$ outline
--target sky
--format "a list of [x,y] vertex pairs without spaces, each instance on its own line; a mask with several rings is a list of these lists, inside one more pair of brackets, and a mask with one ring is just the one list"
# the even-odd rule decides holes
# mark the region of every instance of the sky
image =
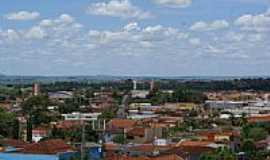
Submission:
[[264,76],[270,75],[270,25],[270,0],[67,0],[1,0],[0,5],[0,73],[11,75],[42,75],[46,76],[81,75],[119,75],[142,76]]

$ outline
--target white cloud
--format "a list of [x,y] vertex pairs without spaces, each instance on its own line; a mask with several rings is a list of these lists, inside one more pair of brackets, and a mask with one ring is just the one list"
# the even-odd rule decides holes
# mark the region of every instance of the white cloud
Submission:
[[5,40],[8,42],[12,42],[18,40],[19,40],[20,36],[18,32],[16,30],[10,29],[8,29],[4,31],[0,31],[0,41],[2,37],[4,41]]
[[40,26],[45,27],[50,27],[54,25],[54,22],[51,20],[49,19],[45,19],[40,22]]
[[4,16],[6,19],[11,20],[22,20],[20,21],[27,20],[33,20],[39,17],[40,15],[40,13],[36,12],[20,11],[18,12],[16,12],[10,13]]
[[198,31],[203,31],[207,29],[208,29],[208,24],[206,22],[200,21],[195,23],[190,27],[191,30]]
[[[170,48],[180,47],[182,45],[176,44],[180,41],[185,39],[188,37],[187,34],[180,32],[177,28],[165,27],[160,25],[141,27],[136,23],[134,22],[128,24],[121,29],[117,31],[103,30],[105,31],[91,30],[88,32],[90,43],[94,45],[96,49],[97,48],[104,48],[104,52],[108,52],[113,53],[117,55],[131,55],[136,56],[148,54],[152,53],[157,50],[164,50]],[[106,48],[111,48],[107,51]]]
[[60,17],[56,20],[54,21],[57,23],[62,23],[69,24],[74,22],[74,18],[71,16],[67,14],[64,14],[60,15]]
[[[236,25],[229,27],[225,21],[201,22],[196,24],[195,30],[182,30],[182,28],[171,27],[159,24],[153,25],[141,25],[136,22],[131,22],[118,28],[110,29],[106,29],[82,28],[82,24],[78,23],[75,18],[70,15],[64,14],[54,18],[47,18],[26,29],[18,29],[0,30],[0,57],[5,57],[7,54],[14,59],[0,62],[7,64],[15,61],[14,57],[18,58],[18,64],[25,66],[35,64],[38,66],[46,66],[50,69],[67,68],[68,72],[80,73],[82,66],[89,70],[93,68],[99,71],[103,69],[108,70],[105,66],[114,67],[115,65],[124,66],[127,61],[131,63],[127,65],[132,71],[132,66],[143,68],[147,68],[151,66],[162,68],[157,62],[164,64],[173,64],[168,66],[176,69],[180,65],[190,64],[186,67],[194,66],[194,61],[200,63],[205,60],[209,63],[215,62],[218,66],[220,62],[232,61],[242,63],[243,61],[252,63],[258,59],[269,60],[270,40],[268,34],[253,31],[241,30],[242,26]],[[78,71],[69,71],[71,64],[86,64],[78,67]],[[143,67],[139,65],[142,61],[146,62]],[[20,59],[27,59],[27,64]],[[139,61],[132,62],[136,57]],[[218,30],[216,29],[227,28],[226,30]],[[197,32],[197,30],[202,31],[206,32]],[[215,32],[207,32],[215,30]],[[117,62],[113,61],[117,58]]]
[[214,21],[211,25],[210,23],[210,27],[212,30],[216,30],[225,28],[229,27],[229,23],[227,21],[223,20],[216,20],[218,21]]
[[208,31],[215,30],[224,29],[229,27],[229,23],[225,20],[215,20],[217,21],[209,22],[209,23],[202,21],[197,22],[193,24],[190,28],[191,30],[196,31]]
[[182,8],[190,6],[192,2],[192,0],[152,0],[153,2],[157,4],[162,5],[169,7],[176,8]]
[[46,37],[47,35],[44,30],[40,27],[34,26],[36,27],[32,27],[27,33],[26,31],[25,37],[29,39],[42,39]]
[[230,41],[234,41],[239,42],[243,40],[245,36],[243,33],[232,32],[228,32],[225,36],[225,38],[229,40]]
[[124,25],[124,30],[129,31],[136,30],[140,30],[140,27],[139,27],[137,22],[132,22],[130,23],[125,26]]
[[42,27],[46,28],[60,26],[60,27],[63,26],[72,24],[79,28],[83,26],[76,23],[74,25],[75,20],[76,19],[68,14],[61,14],[60,16],[54,19],[47,19],[41,20],[41,22],[39,24],[40,27]]
[[266,12],[262,14],[256,15],[252,15],[250,14],[244,15],[240,17],[236,20],[235,20],[234,24],[241,27],[241,29],[246,30],[263,31],[265,31],[270,30],[270,18],[269,11]]
[[211,45],[207,45],[209,46],[206,48],[208,48],[208,52],[209,52],[213,54],[220,54],[225,52],[225,51],[221,49]]
[[201,40],[198,38],[193,38],[189,39],[189,41],[191,44],[196,46],[201,44]]
[[112,0],[108,2],[101,2],[92,4],[88,7],[87,12],[87,13],[95,15],[109,16],[116,17],[127,18],[131,18],[144,19],[152,17],[152,15],[148,12],[144,11],[139,8],[135,6],[128,0]]
[[149,33],[155,33],[159,32],[163,30],[163,26],[159,25],[155,25],[157,26],[149,26],[144,29],[144,32]]

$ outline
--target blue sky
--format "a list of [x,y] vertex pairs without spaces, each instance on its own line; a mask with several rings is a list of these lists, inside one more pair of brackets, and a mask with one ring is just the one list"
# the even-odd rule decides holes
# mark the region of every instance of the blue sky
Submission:
[[0,2],[0,73],[15,75],[106,75],[154,75],[159,76],[240,75],[269,75],[270,71],[266,67],[270,65],[270,0],[264,0],[75,0],[56,0],[29,0],[25,1],[15,0],[5,0]]

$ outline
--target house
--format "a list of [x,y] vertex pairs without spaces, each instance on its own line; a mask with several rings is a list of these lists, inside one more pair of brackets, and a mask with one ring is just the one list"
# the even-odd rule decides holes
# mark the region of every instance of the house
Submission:
[[55,128],[65,130],[70,130],[80,127],[81,123],[81,121],[79,120],[65,120],[58,122],[55,126]]
[[250,123],[266,123],[270,122],[270,114],[265,114],[263,115],[251,116],[247,118],[249,124]]
[[106,142],[111,141],[112,141],[112,140],[115,136],[124,134],[129,130],[131,129],[135,126],[137,122],[136,120],[124,119],[112,119],[111,121],[107,123],[105,139]]
[[208,152],[214,151],[216,149],[225,145],[218,144],[214,142],[210,141],[200,141],[184,140],[185,141],[180,141],[180,142],[176,144],[176,148],[181,150],[182,151],[186,153],[188,153],[189,160],[198,160],[201,156],[203,153]]
[[189,110],[196,109],[197,106],[198,108],[198,105],[194,103],[166,103],[161,107],[164,108],[172,110]]
[[224,141],[228,142],[233,138],[240,137],[240,132],[238,131],[230,131],[214,130],[206,130],[202,131],[197,131],[197,135],[201,138],[200,139],[211,141],[218,142],[224,142]]
[[41,154],[54,155],[59,153],[70,152],[74,152],[75,150],[70,146],[66,144],[63,140],[59,139],[49,139],[51,140],[47,140],[36,143],[29,144],[24,146],[24,148],[20,151],[21,153],[30,154]]
[[131,97],[134,98],[139,98],[143,99],[147,98],[148,94],[149,96],[149,91],[147,90],[132,90],[131,93]]
[[112,108],[115,104],[115,103],[112,97],[94,97],[96,98],[92,98],[90,101],[90,105],[93,110],[94,111],[98,112],[102,111],[106,109]]
[[145,156],[149,157],[150,156],[154,156],[163,155],[161,154],[170,150],[174,147],[174,144],[170,144],[168,143],[164,144],[152,143],[148,143],[144,144],[133,144],[125,146],[122,152],[123,153],[134,157]]
[[112,119],[107,125],[107,130],[109,131],[113,131],[126,129],[130,129],[135,126],[137,122],[136,120],[124,119]]
[[213,109],[230,109],[241,108],[248,105],[248,103],[243,101],[229,101],[225,100],[219,101],[213,101],[209,100],[205,102],[205,106],[208,108]]
[[154,128],[155,127],[169,128],[178,126],[183,120],[183,118],[181,117],[174,117],[162,116],[164,117],[159,117],[146,119],[142,120],[142,124],[146,124]]
[[127,131],[127,136],[126,136],[129,142],[134,143],[142,143],[151,142],[156,138],[162,138],[163,134],[163,132],[162,128],[158,128],[144,127],[135,127]]
[[135,157],[124,155],[115,155],[111,157],[106,158],[106,160],[184,160],[183,158],[175,154],[170,154],[172,155],[162,155],[150,157],[145,156],[141,156]]
[[72,99],[73,97],[73,92],[67,91],[58,91],[56,92],[50,92],[48,93],[49,99],[56,101],[64,101],[66,99]]
[[152,107],[152,104],[150,103],[131,103],[129,106],[130,109],[136,109],[140,108],[146,110],[147,110],[147,109]]
[[49,130],[45,128],[43,128],[39,127],[41,128],[36,128],[32,130],[32,141],[34,142],[38,142],[42,139],[46,137],[48,137],[49,133]]
[[75,156],[77,152],[70,146],[66,144],[63,140],[57,139],[50,139],[52,140],[48,140],[36,143],[29,144],[25,144],[25,143],[12,140],[12,141],[9,140],[5,142],[8,143],[12,143],[8,145],[14,145],[14,144],[19,147],[20,147],[20,149],[7,153],[0,153],[0,159],[7,160],[61,160],[69,160],[72,158],[71,157]]
[[98,116],[102,114],[100,113],[84,113],[74,112],[70,114],[62,114],[62,116],[63,116],[65,120],[73,121],[75,121],[73,120],[78,121],[82,119],[89,121],[93,120],[97,120]]

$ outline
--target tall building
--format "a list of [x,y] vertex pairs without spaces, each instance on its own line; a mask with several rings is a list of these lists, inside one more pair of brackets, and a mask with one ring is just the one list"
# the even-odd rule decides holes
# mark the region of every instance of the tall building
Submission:
[[133,80],[133,90],[137,90],[137,81],[135,80]]
[[32,91],[34,96],[35,96],[39,95],[40,91],[40,85],[38,83],[34,83],[33,86]]

